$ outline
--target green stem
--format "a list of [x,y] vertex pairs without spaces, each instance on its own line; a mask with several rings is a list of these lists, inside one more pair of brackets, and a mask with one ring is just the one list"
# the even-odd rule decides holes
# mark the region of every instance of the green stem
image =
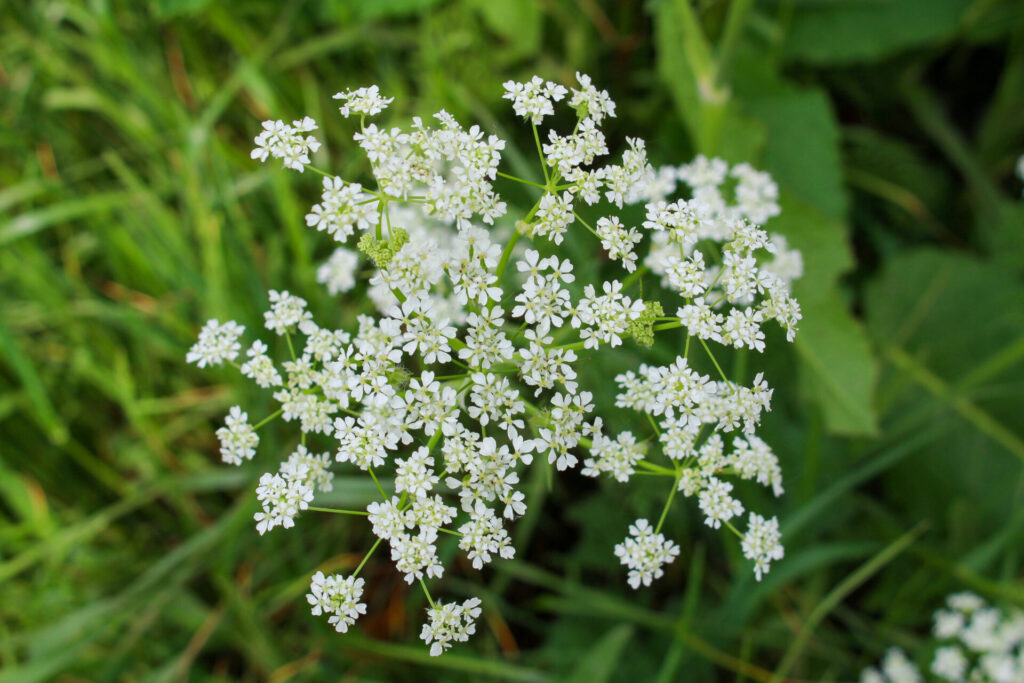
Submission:
[[379,537],[371,548],[366,554],[360,563],[352,574],[353,578],[357,576],[370,557],[375,551],[382,541]]
[[499,171],[497,172],[497,176],[510,180],[535,187],[546,190],[547,186],[504,173]]
[[419,581],[427,600],[431,608],[435,607],[434,601],[432,599],[428,589],[427,588],[425,583],[422,578]]
[[286,330],[285,337],[290,354],[292,361],[296,361],[296,356],[293,345],[291,339],[291,335]]
[[531,123],[533,134],[536,144],[537,150],[545,180],[545,188],[551,187],[551,181],[548,172],[546,161],[543,153],[538,131],[536,125],[536,124]]
[[273,413],[254,425],[252,429],[257,430],[274,419],[279,416],[283,413],[283,409],[279,409]]
[[522,235],[517,228],[510,238],[501,256],[496,273],[497,278],[500,281],[507,266],[511,256],[514,247]]
[[655,529],[655,533],[659,533],[666,518],[678,488],[678,484],[681,477],[682,471],[680,471],[674,478],[673,485],[667,500]]
[[727,384],[731,384],[710,349],[704,340],[699,338],[700,343],[704,348],[712,362],[716,368],[722,378]]
[[361,511],[327,508],[309,506],[307,510],[332,513],[364,516],[368,516],[370,514],[365,511]]
[[373,480],[384,499],[387,501],[388,497],[383,488],[376,477],[372,467],[369,467],[368,470]]

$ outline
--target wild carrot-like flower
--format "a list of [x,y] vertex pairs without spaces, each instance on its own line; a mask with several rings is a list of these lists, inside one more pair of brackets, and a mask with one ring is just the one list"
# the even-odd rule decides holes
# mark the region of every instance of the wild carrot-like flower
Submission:
[[[272,416],[298,424],[302,443],[278,469],[263,475],[256,491],[262,509],[254,517],[259,534],[288,527],[313,510],[363,516],[376,541],[351,577],[314,575],[308,598],[314,614],[326,614],[342,633],[366,610],[360,569],[380,545],[387,544],[394,567],[407,583],[419,582],[431,606],[421,636],[435,656],[472,635],[482,604],[475,597],[461,604],[434,602],[427,584],[446,573],[441,558],[457,547],[475,568],[515,556],[511,524],[530,509],[521,476],[527,466],[627,481],[640,474],[666,478],[664,509],[657,524],[637,519],[615,551],[633,588],[650,585],[682,551],[661,529],[675,499],[693,497],[708,526],[736,534],[758,580],[783,556],[777,520],[749,512],[745,533],[734,524],[747,511],[733,482],[751,480],[782,494],[779,461],[756,432],[773,394],[760,373],[748,384],[724,375],[712,346],[764,351],[767,325],[778,324],[792,341],[802,314],[789,285],[803,273],[800,253],[761,226],[779,213],[777,187],[768,175],[747,165],[700,157],[682,166],[653,167],[642,138],[628,137],[614,160],[601,125],[616,114],[615,102],[581,73],[575,89],[539,78],[503,84],[513,109],[533,130],[543,184],[498,172],[505,141],[474,126],[465,127],[444,111],[399,127],[365,121],[393,103],[375,85],[337,93],[341,114],[352,119],[354,141],[366,153],[368,174],[361,183],[326,174],[304,222],[337,244],[316,278],[333,295],[365,286],[368,303],[351,329],[320,327],[302,297],[271,289],[264,322],[288,357],[275,363],[264,340],[253,341],[239,370],[271,393],[279,408]],[[629,430],[595,414],[594,393],[611,385],[583,386],[577,369],[581,358],[627,346],[635,353],[672,329],[684,332],[676,358],[660,366],[643,364],[616,377],[616,405],[641,413]],[[279,158],[301,172],[319,147],[309,118],[290,124],[269,120],[255,142],[254,159]],[[334,469],[365,472],[381,496],[361,511],[313,507],[316,493],[328,490]],[[210,320],[186,359],[202,367],[233,361],[241,351],[241,325]],[[219,433],[225,460],[237,463],[252,457],[265,419],[251,425],[237,406]],[[553,251],[568,239],[592,241],[594,253],[608,256],[603,277],[580,283],[578,264]],[[511,220],[495,185],[518,182],[536,194],[533,206]],[[576,123],[541,134],[536,127],[557,119],[557,103]],[[645,219],[634,225],[622,218],[626,204],[641,204]],[[357,272],[361,260],[372,274],[361,284]]]

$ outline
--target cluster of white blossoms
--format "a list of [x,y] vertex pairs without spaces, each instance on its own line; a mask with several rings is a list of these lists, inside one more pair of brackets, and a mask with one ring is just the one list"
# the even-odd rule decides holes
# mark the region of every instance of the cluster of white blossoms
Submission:
[[[1018,177],[1021,181],[1024,181],[1024,154],[1017,161],[1016,169],[1016,173]],[[1022,190],[1022,196],[1024,196],[1024,190]]]
[[[935,612],[932,631],[937,643],[932,648],[928,670],[932,680],[956,683],[1019,683],[1024,680],[1024,612],[1018,609],[1003,610],[988,604],[980,597],[968,591],[947,596],[946,607]],[[920,668],[900,648],[890,648],[878,668],[866,668],[861,675],[861,683],[922,683],[926,679]]]
[[270,157],[282,160],[283,166],[302,172],[310,162],[309,155],[319,149],[320,143],[315,137],[305,134],[318,129],[315,121],[308,116],[289,125],[279,120],[263,121],[263,130],[255,139],[255,146],[251,153],[251,158],[264,162]]
[[[202,366],[229,363],[271,393],[279,409],[253,426],[237,405],[219,434],[224,460],[235,465],[253,457],[259,429],[276,416],[299,425],[302,445],[275,471],[263,475],[257,488],[259,533],[293,526],[298,516],[316,511],[362,516],[376,541],[350,576],[314,574],[308,600],[342,632],[364,612],[362,568],[383,542],[404,581],[421,584],[430,607],[421,636],[434,656],[472,635],[482,607],[476,598],[460,604],[435,602],[426,584],[445,576],[445,558],[460,550],[475,569],[516,554],[508,525],[526,513],[529,502],[520,486],[524,467],[540,467],[627,482],[637,473],[666,478],[666,503],[657,525],[637,519],[613,552],[627,568],[633,589],[662,577],[681,549],[661,531],[677,492],[693,498],[710,526],[735,532],[758,580],[783,553],[777,521],[750,512],[745,533],[733,523],[747,511],[740,499],[744,479],[783,492],[778,460],[755,432],[773,393],[760,373],[749,386],[724,374],[710,344],[763,351],[764,325],[775,320],[791,341],[801,314],[788,286],[803,270],[799,253],[759,226],[779,212],[776,186],[764,172],[702,157],[682,167],[652,167],[643,139],[627,138],[619,162],[600,163],[610,150],[600,125],[616,113],[612,99],[581,74],[576,88],[542,80],[504,84],[514,111],[532,126],[544,184],[498,172],[504,141],[441,111],[429,124],[416,116],[404,129],[366,122],[392,103],[375,86],[337,94],[342,115],[359,119],[353,138],[366,153],[371,184],[346,181],[310,166],[312,121],[265,124],[252,156],[283,158],[287,166],[324,174],[321,196],[305,218],[308,225],[333,237],[335,250],[316,277],[331,293],[365,292],[367,306],[349,331],[321,326],[294,293],[271,291],[265,324],[289,359],[275,364],[264,340],[253,340],[240,366],[242,326],[210,320],[187,359]],[[612,429],[594,410],[594,393],[610,386],[581,387],[577,367],[584,356],[625,345],[650,347],[657,333],[676,334],[681,354],[665,367],[644,366],[618,377],[618,405],[646,414],[632,429]],[[363,511],[312,507],[317,491],[329,490],[332,468],[365,471],[381,495]],[[565,240],[589,241],[607,259],[600,282],[578,282],[577,266],[556,249]],[[498,182],[521,184],[538,195],[532,207],[513,222],[493,185]],[[537,131],[566,99],[570,132]],[[637,226],[622,218],[626,204],[641,204],[647,219]],[[642,278],[650,272],[662,281],[662,291],[650,281],[645,299]]]

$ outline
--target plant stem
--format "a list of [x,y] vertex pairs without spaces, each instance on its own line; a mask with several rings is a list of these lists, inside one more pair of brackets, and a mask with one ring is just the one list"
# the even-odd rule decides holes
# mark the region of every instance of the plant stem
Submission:
[[283,409],[279,409],[268,416],[253,426],[253,430],[257,430],[283,413]]
[[365,511],[361,511],[329,508],[315,507],[311,506],[307,510],[332,513],[364,516],[368,516],[370,514]]
[[434,601],[432,599],[428,589],[427,588],[425,583],[422,578],[419,581],[427,600],[431,608],[435,607]]
[[351,576],[356,577],[359,573],[370,557],[381,543],[383,539],[378,538],[371,548],[366,554],[362,560]]

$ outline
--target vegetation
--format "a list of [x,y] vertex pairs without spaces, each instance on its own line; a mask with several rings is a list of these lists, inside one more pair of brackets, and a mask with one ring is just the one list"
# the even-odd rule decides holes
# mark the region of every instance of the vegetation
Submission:
[[[947,594],[970,589],[995,605],[1024,607],[1024,285],[1024,203],[1014,169],[1024,149],[1024,8],[1014,0],[757,0],[602,2],[594,0],[411,0],[271,2],[13,0],[0,9],[0,487],[0,681],[243,680],[853,680],[893,644],[915,653]],[[330,94],[374,83],[396,100],[384,120],[447,110],[464,122],[478,121],[510,142],[503,155],[518,177],[536,177],[532,138],[502,100],[502,81],[540,75],[570,84],[576,71],[588,72],[620,105],[608,139],[641,133],[654,163],[678,163],[701,153],[767,169],[780,185],[782,212],[771,227],[804,253],[805,275],[793,286],[804,316],[797,340],[757,359],[777,390],[761,429],[783,463],[787,494],[759,505],[780,520],[788,552],[759,583],[733,540],[704,527],[695,506],[676,506],[664,524],[683,552],[654,586],[634,593],[609,555],[629,521],[661,513],[661,481],[627,488],[572,476],[531,482],[530,513],[511,528],[518,557],[479,572],[453,567],[444,580],[448,594],[481,595],[486,606],[473,641],[435,659],[416,639],[426,602],[386,562],[364,573],[375,605],[348,634],[337,634],[305,604],[311,567],[346,572],[359,564],[365,529],[340,516],[258,539],[253,522],[256,480],[293,446],[287,429],[265,431],[256,461],[237,469],[220,463],[214,433],[231,404],[268,414],[268,399],[231,369],[195,370],[183,357],[207,317],[232,318],[257,331],[269,288],[298,292],[320,318],[351,319],[363,303],[356,297],[330,297],[315,276],[334,245],[306,227],[302,217],[320,193],[320,178],[253,162],[248,155],[262,119],[317,118],[327,167],[350,179],[366,173]],[[327,500],[337,508],[362,508],[377,495],[372,482],[340,474]],[[658,335],[646,356],[670,362],[682,338]],[[581,366],[581,384],[640,363],[624,352],[621,367]],[[598,244],[566,241],[580,261],[600,259]],[[722,363],[740,373],[749,359],[737,352]]]

